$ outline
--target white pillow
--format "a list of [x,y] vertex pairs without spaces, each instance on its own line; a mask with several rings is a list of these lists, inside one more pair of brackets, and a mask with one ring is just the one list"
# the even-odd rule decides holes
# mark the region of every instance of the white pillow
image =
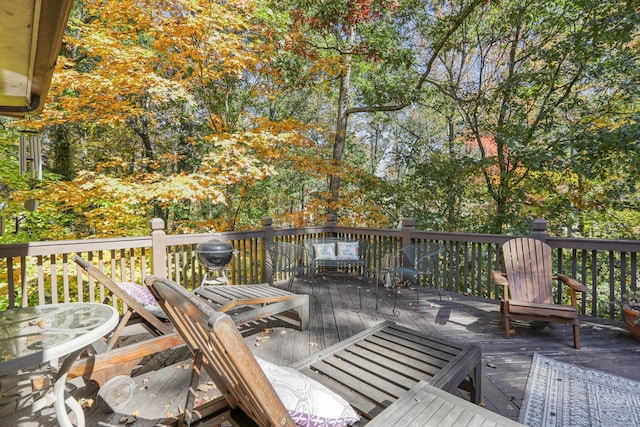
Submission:
[[359,258],[358,249],[359,251],[359,242],[337,242],[337,258],[344,260],[358,260]]
[[256,357],[257,361],[297,426],[316,427],[343,427],[357,422],[360,418],[347,401],[323,385],[292,368],[279,366]]
[[163,319],[167,319],[167,316],[147,287],[130,282],[121,282],[117,284],[122,290],[139,303],[143,305],[145,309],[157,317]]
[[335,249],[335,245],[332,243],[325,243],[323,244],[314,244],[315,259],[320,260],[335,260],[336,258]]

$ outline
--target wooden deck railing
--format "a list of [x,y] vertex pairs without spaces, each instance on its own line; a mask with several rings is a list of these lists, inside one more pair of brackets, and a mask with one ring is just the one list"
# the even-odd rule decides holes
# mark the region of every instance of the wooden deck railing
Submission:
[[[101,301],[104,297],[104,289],[90,278],[86,277],[70,258],[75,253],[90,261],[116,281],[132,281],[140,283],[143,277],[151,273],[170,278],[189,289],[198,286],[205,272],[197,260],[195,249],[197,244],[214,238],[212,234],[165,235],[163,220],[153,219],[151,236],[114,239],[100,239],[0,245],[0,304],[9,307],[75,301]],[[451,233],[417,230],[413,219],[405,218],[400,229],[379,229],[337,226],[335,217],[329,216],[326,225],[316,227],[279,229],[273,228],[271,218],[264,218],[262,229],[223,233],[218,237],[232,243],[236,252],[228,268],[231,284],[265,283],[271,274],[266,258],[266,245],[274,240],[302,244],[305,239],[330,235],[369,240],[371,249],[369,273],[374,279],[384,254],[416,242],[437,242],[444,246],[433,278],[440,289],[482,297],[499,298],[498,291],[491,278],[491,271],[502,266],[500,247],[503,242],[515,236],[503,235]],[[640,241],[556,238],[547,236],[545,220],[535,220],[532,236],[544,240],[554,248],[554,260],[557,270],[573,276],[587,285],[592,291],[586,297],[581,311],[596,316],[614,318],[618,315],[620,294],[628,289],[636,290],[638,280],[637,255],[640,250]],[[288,279],[276,273],[275,281]],[[559,289],[558,298],[564,297]]]

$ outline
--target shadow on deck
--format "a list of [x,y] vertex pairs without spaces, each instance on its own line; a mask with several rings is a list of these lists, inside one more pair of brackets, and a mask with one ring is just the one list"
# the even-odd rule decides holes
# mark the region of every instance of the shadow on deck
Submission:
[[[558,324],[543,326],[512,321],[515,332],[509,340],[504,338],[504,329],[498,302],[443,292],[441,301],[436,291],[421,289],[419,303],[416,307],[415,291],[401,288],[398,297],[398,317],[392,315],[393,292],[380,286],[379,311],[375,310],[375,284],[362,288],[362,309],[360,309],[358,291],[359,281],[341,276],[327,278],[320,277],[312,289],[311,283],[300,280],[296,281],[294,292],[310,294],[310,325],[307,331],[277,328],[244,338],[255,355],[279,364],[288,365],[365,329],[383,320],[390,319],[401,325],[455,341],[475,344],[481,347],[483,364],[482,402],[486,408],[517,421],[533,353],[536,352],[589,369],[597,369],[640,381],[640,344],[632,339],[622,323],[586,317],[581,318],[581,350],[573,349],[571,326]],[[165,351],[144,359],[134,373],[137,389],[134,399],[115,413],[105,413],[94,404],[85,408],[86,426],[155,426],[164,419],[179,414],[183,408],[190,370],[188,351],[184,347]],[[72,395],[89,403],[96,398],[97,385],[77,378],[71,381],[76,388]],[[46,411],[36,419],[19,424],[23,426],[56,425],[51,411]],[[211,382],[203,382],[198,389],[199,399],[208,400],[216,394]],[[138,337],[133,329],[131,339]]]

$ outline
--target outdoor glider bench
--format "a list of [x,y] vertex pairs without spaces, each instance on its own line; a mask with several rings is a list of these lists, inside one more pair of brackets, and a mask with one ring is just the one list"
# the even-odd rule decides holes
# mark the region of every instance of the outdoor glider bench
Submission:
[[323,271],[339,270],[358,271],[364,277],[368,270],[369,266],[369,259],[370,245],[368,241],[348,238],[330,237],[324,237],[304,240],[304,246],[310,259],[309,263],[313,270],[316,274]]
[[[169,280],[150,277],[146,282],[194,355],[193,369],[184,414],[179,420],[187,425],[200,420],[211,426],[228,422],[236,426],[261,426],[330,425],[335,427],[357,425],[403,426],[519,425],[450,393],[460,388],[468,390],[474,403],[480,402],[481,358],[479,347],[471,345],[460,346],[397,325],[392,322],[384,322],[297,363],[292,367],[282,367],[257,358],[252,354],[232,321],[227,315],[213,310],[201,300]],[[195,392],[201,371],[206,372],[216,385],[221,396],[194,408]]]

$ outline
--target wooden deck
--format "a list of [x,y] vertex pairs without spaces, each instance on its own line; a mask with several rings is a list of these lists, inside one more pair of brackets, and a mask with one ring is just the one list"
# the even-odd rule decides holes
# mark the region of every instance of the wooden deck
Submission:
[[[416,307],[414,290],[401,289],[398,301],[398,317],[392,317],[392,293],[381,287],[379,311],[375,310],[375,286],[370,284],[362,290],[363,308],[359,309],[358,289],[359,281],[343,277],[321,278],[315,286],[300,280],[296,281],[294,292],[310,294],[310,327],[305,331],[276,328],[245,338],[256,355],[279,364],[288,365],[386,319],[391,319],[402,325],[451,340],[475,344],[481,347],[483,364],[482,403],[486,408],[515,420],[519,414],[533,353],[538,352],[582,367],[601,370],[640,381],[640,343],[632,339],[622,323],[584,317],[581,321],[581,350],[573,349],[571,326],[555,324],[544,327],[537,327],[518,322],[511,322],[515,332],[509,340],[504,338],[504,330],[498,302],[444,293],[440,301],[438,293],[428,289],[421,290],[420,304]],[[188,354],[185,347],[164,352],[145,359],[133,373],[138,388],[134,399],[113,413],[105,413],[90,403],[96,396],[97,386],[78,377],[70,382],[76,387],[72,394],[86,403],[87,426],[154,426],[173,415],[177,415],[183,408],[189,372]],[[49,410],[31,420],[21,420],[20,426],[57,425]],[[200,399],[206,400],[216,394],[209,381],[199,387]],[[136,330],[130,330],[131,339],[139,338]]]

